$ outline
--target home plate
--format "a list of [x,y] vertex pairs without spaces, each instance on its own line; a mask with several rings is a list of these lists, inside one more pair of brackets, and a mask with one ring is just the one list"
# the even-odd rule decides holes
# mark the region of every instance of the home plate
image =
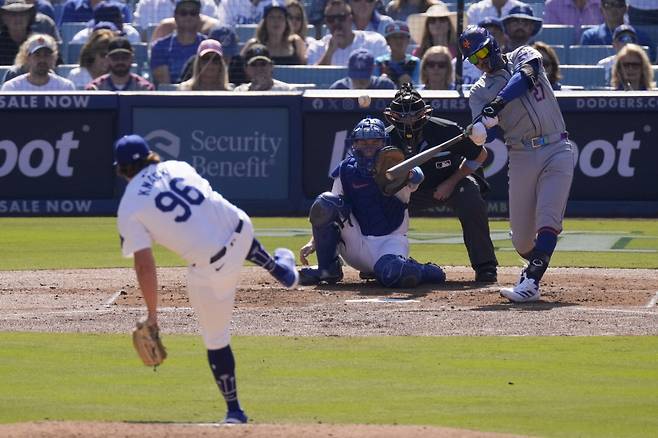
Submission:
[[405,303],[418,302],[418,300],[410,299],[398,298],[376,297],[378,298],[354,299],[346,300],[345,303]]

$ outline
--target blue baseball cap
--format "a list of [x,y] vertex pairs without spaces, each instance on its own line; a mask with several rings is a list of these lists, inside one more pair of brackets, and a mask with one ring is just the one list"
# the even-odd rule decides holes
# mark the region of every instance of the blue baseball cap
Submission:
[[515,18],[525,20],[532,21],[534,27],[533,31],[532,36],[536,36],[541,29],[543,23],[543,19],[534,16],[533,9],[529,5],[523,4],[514,7],[510,9],[508,15],[502,18],[502,22],[504,27],[506,27],[506,23],[511,19]]
[[238,42],[238,37],[235,31],[231,27],[227,26],[217,26],[210,31],[209,38],[216,40],[220,42],[223,49],[225,55],[231,57],[237,55],[239,51]]
[[637,44],[638,39],[637,38],[637,33],[634,27],[628,24],[623,24],[614,29],[613,36],[613,41],[619,41],[625,43],[633,43]]
[[139,160],[146,158],[151,152],[145,140],[141,136],[134,134],[129,135],[125,135],[115,142],[115,160],[114,165],[118,165],[120,166],[127,165]]
[[94,23],[104,22],[111,22],[118,26],[123,24],[122,4],[112,1],[102,1],[96,5],[93,10],[93,17]]
[[369,79],[372,74],[374,66],[374,58],[371,52],[364,48],[360,48],[351,52],[348,63],[348,77],[355,79]]
[[499,18],[493,17],[487,17],[476,24],[480,27],[486,28],[491,27],[495,27],[499,29],[504,32],[504,28],[502,22]]

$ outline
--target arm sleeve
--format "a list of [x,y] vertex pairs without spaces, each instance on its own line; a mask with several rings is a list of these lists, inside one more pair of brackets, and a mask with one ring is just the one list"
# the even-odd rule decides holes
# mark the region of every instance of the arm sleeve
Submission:
[[152,240],[146,228],[132,215],[128,216],[119,212],[118,219],[118,226],[121,242],[121,250],[123,256],[129,258],[136,252],[143,249],[150,248],[152,245]]

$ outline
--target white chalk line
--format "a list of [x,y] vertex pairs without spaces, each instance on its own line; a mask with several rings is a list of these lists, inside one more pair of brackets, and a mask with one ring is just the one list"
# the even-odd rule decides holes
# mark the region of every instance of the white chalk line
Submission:
[[647,308],[651,308],[656,307],[656,306],[658,302],[658,292],[656,292],[656,293],[650,300],[645,307]]

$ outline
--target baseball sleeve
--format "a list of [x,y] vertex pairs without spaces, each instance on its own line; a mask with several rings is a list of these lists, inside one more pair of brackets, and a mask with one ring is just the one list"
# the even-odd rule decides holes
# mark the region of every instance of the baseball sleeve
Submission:
[[124,215],[120,213],[118,217],[118,226],[120,237],[122,255],[127,258],[132,257],[134,253],[140,250],[152,247],[152,240],[146,228],[132,215]]

